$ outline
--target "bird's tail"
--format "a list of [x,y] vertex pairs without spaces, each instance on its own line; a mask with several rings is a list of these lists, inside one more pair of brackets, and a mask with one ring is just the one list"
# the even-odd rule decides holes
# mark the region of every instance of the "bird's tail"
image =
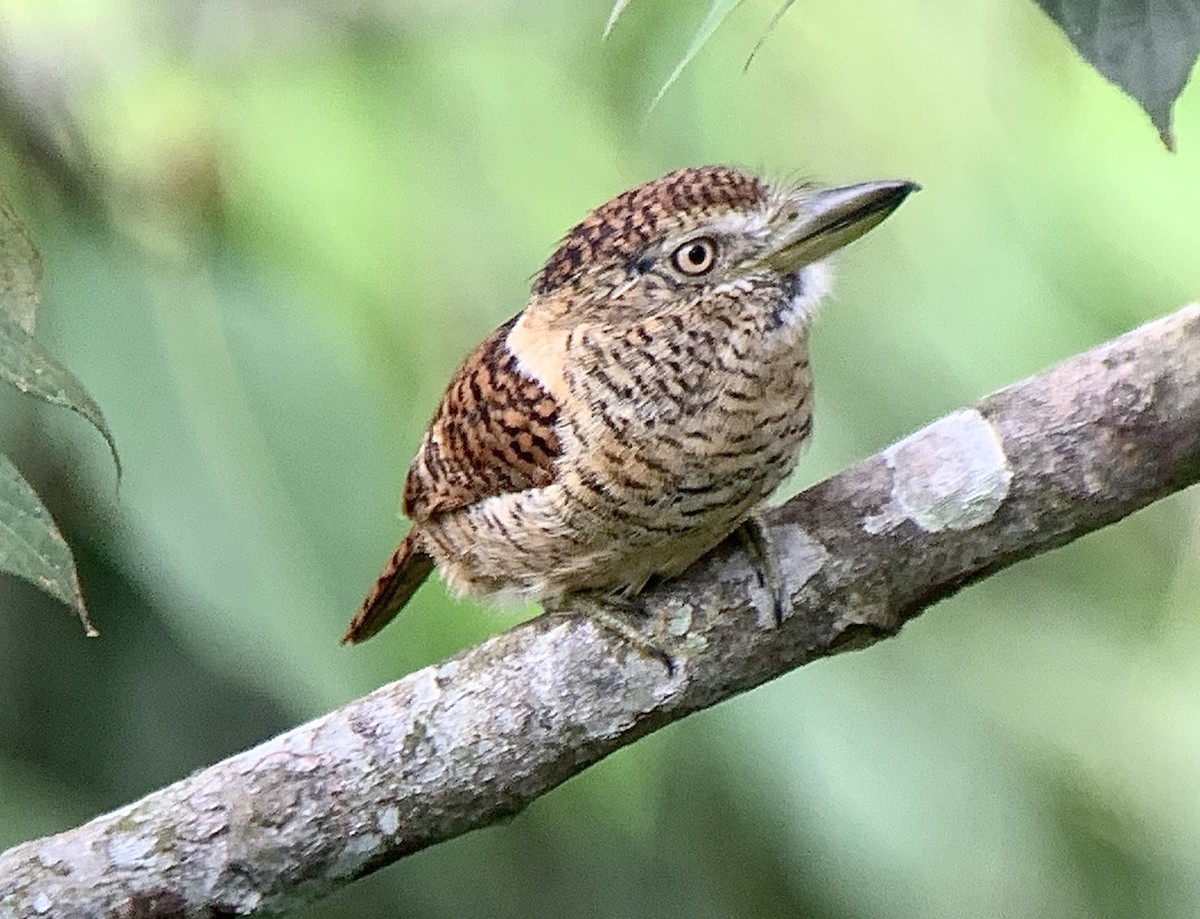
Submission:
[[370,638],[391,621],[434,569],[434,559],[422,548],[414,528],[407,534],[394,553],[341,640],[343,644],[357,644]]

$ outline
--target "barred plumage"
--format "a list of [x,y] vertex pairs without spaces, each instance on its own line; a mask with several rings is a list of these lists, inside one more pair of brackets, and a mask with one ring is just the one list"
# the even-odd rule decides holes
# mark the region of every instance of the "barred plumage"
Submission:
[[461,593],[562,601],[582,592],[636,594],[651,577],[676,575],[736,529],[788,474],[811,431],[812,376],[807,356],[808,323],[830,284],[824,257],[882,221],[916,186],[895,180],[824,190],[809,186],[775,186],[729,166],[683,169],[624,193],[593,212],[569,233],[538,276],[527,308],[490,336],[462,365],[447,391],[408,474],[403,508],[414,524],[344,637],[352,643],[374,635],[401,607],[436,563],[451,588]]

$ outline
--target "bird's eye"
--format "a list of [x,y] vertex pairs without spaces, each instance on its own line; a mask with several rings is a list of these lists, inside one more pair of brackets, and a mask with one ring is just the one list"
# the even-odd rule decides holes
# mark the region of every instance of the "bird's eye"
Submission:
[[688,241],[679,246],[673,253],[671,259],[675,268],[683,274],[696,276],[705,274],[712,270],[716,262],[717,254],[717,243],[712,237],[702,236]]

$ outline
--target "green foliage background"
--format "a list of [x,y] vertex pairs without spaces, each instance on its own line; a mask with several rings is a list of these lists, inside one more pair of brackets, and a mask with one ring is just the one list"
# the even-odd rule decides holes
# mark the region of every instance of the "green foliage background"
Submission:
[[[789,489],[813,482],[962,404],[1200,296],[1200,94],[1193,85],[1176,107],[1177,156],[1166,154],[1138,108],[1081,62],[1034,3],[859,0],[794,5],[744,75],[741,67],[776,7],[765,0],[739,6],[653,111],[647,108],[709,4],[633,2],[604,44],[608,2],[160,3],[145,0],[0,1],[0,178],[39,244],[47,267],[40,335],[85,382],[108,416],[127,470],[118,496],[105,444],[79,420],[8,395],[0,403],[0,445],[37,487],[74,547],[99,639],[85,640],[74,616],[14,578],[0,585],[0,847],[73,825],[505,628],[529,610],[496,614],[427,586],[401,620],[362,650],[337,647],[343,625],[404,527],[395,517],[404,470],[450,371],[477,341],[522,306],[530,277],[573,221],[617,191],[684,164],[719,161],[833,182],[909,176],[926,189],[840,260],[841,283],[816,332],[817,439]],[[1200,908],[1200,507],[1189,493],[970,589],[871,651],[822,662],[639,742],[548,796],[513,821],[419,854],[300,914],[304,916],[1194,916]]]

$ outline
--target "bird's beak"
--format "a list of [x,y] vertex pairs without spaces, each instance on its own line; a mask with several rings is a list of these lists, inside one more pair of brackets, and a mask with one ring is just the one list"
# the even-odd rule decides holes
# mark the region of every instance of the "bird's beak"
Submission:
[[784,206],[782,213],[789,219],[781,225],[769,242],[769,250],[762,260],[781,274],[789,274],[824,257],[860,237],[879,224],[899,206],[909,194],[921,188],[915,183],[903,180],[886,180],[818,190],[806,189],[798,192],[793,207]]

